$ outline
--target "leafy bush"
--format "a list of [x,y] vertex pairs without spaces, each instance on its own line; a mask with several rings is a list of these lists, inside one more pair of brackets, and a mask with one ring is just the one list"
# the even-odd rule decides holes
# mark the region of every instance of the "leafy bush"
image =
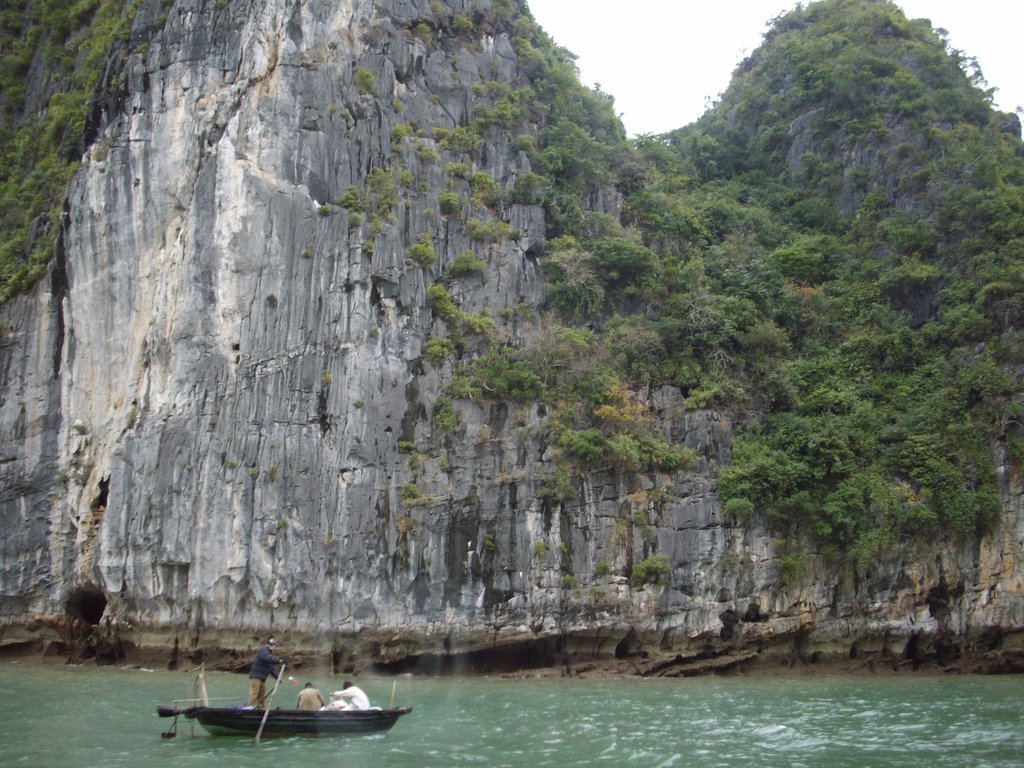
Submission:
[[467,228],[471,238],[475,241],[495,241],[499,242],[510,238],[514,238],[517,234],[512,231],[508,223],[500,220],[490,220],[470,219],[467,223]]
[[636,470],[640,468],[642,457],[640,442],[630,434],[618,433],[605,438],[604,441],[607,453],[614,465],[627,470]]
[[434,365],[441,365],[450,357],[455,353],[455,344],[451,339],[435,337],[431,337],[424,342],[423,351],[424,357]]
[[807,563],[801,555],[794,553],[790,553],[781,557],[779,563],[779,579],[781,584],[785,586],[790,586],[798,583],[804,580],[807,575]]
[[435,315],[444,321],[449,327],[449,332],[456,335],[465,334],[483,336],[488,336],[494,331],[494,321],[483,312],[475,315],[461,311],[452,300],[446,288],[439,284],[433,284],[427,290],[427,301]]
[[544,273],[549,282],[547,297],[550,304],[570,317],[578,315],[583,316],[594,313],[601,308],[604,300],[605,290],[590,252],[581,249],[573,242],[565,244],[560,250],[553,251],[544,262]]
[[461,37],[473,37],[476,33],[476,27],[472,20],[464,14],[458,14],[453,21],[453,30]]
[[577,431],[571,430],[566,430],[559,435],[557,444],[562,449],[588,464],[597,464],[605,458],[605,437],[599,429],[590,428]]
[[426,164],[430,164],[436,162],[439,158],[437,151],[429,143],[423,142],[416,143],[415,152],[416,156],[421,163]]
[[472,251],[466,251],[456,255],[448,269],[448,273],[454,277],[462,277],[482,273],[485,268],[484,264]]
[[631,583],[635,586],[640,586],[651,583],[655,584],[665,582],[673,570],[667,554],[660,552],[639,562],[634,565],[630,579]]
[[350,185],[345,192],[335,200],[336,205],[347,210],[352,213],[362,213],[369,209],[369,200],[368,196],[361,192],[357,187]]
[[372,169],[367,175],[366,184],[371,199],[376,209],[381,212],[387,212],[394,208],[397,203],[397,188],[390,172],[382,168],[377,167]]
[[437,127],[433,130],[433,136],[441,148],[458,155],[468,155],[473,153],[482,140],[480,136],[464,126],[458,126],[451,129]]
[[353,78],[353,82],[358,92],[364,95],[373,95],[376,90],[376,80],[372,72],[364,68],[357,68],[354,73]]
[[449,434],[454,431],[456,424],[456,415],[452,404],[450,400],[442,397],[437,399],[434,404],[432,419],[433,426],[443,433]]
[[408,507],[420,505],[424,500],[424,497],[418,488],[414,483],[407,483],[401,488],[400,495],[404,506]]
[[550,182],[546,177],[530,172],[516,174],[512,187],[506,195],[506,201],[510,203],[517,203],[527,205],[534,205],[539,203]]
[[606,238],[590,242],[589,249],[592,254],[592,262],[607,291],[620,290],[629,286],[641,286],[656,276],[658,268],[658,260],[655,254],[643,245],[623,238]]
[[436,254],[434,251],[431,238],[429,234],[424,232],[417,243],[409,247],[406,252],[406,257],[414,262],[421,267],[426,268],[432,266],[436,260]]
[[414,131],[413,126],[407,123],[404,123],[393,126],[391,133],[392,144],[399,145],[408,135]]
[[729,499],[723,506],[723,512],[727,515],[741,519],[747,519],[753,516],[755,512],[755,508],[752,502],[748,499],[735,497]]
[[441,214],[447,216],[453,216],[461,213],[463,204],[460,196],[453,192],[448,191],[439,194],[439,206]]
[[496,206],[500,201],[501,197],[497,184],[491,176],[481,170],[473,173],[469,180],[472,200],[474,204],[492,208]]
[[544,394],[543,382],[530,361],[513,348],[493,346],[467,364],[452,385],[453,391],[463,397],[475,399],[484,398],[505,399],[517,401],[531,401],[543,398]]

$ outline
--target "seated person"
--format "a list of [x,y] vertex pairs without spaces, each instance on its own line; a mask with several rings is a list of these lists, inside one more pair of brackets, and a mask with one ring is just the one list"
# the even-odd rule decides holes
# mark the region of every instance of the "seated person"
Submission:
[[297,710],[310,711],[320,710],[325,704],[324,698],[319,690],[313,687],[312,683],[308,682],[298,695],[297,706]]
[[346,680],[343,685],[341,690],[330,692],[331,702],[324,707],[325,710],[365,710],[371,708],[367,695],[358,687]]

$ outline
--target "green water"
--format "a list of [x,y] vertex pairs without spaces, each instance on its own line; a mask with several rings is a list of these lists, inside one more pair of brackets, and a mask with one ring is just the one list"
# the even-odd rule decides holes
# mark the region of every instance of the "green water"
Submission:
[[[0,668],[0,765],[80,768],[226,766],[377,768],[600,766],[688,767],[731,766],[969,767],[1024,766],[1024,677],[925,676],[752,679],[609,680],[605,681],[402,678],[397,684],[396,702],[416,707],[385,735],[264,740],[259,746],[247,738],[211,737],[182,719],[175,739],[160,738],[172,721],[156,717],[154,705],[190,695],[193,675],[179,672],[60,667],[6,662]],[[244,696],[248,682],[243,675],[208,673],[207,686],[211,698]],[[375,705],[386,705],[391,696],[393,679],[360,677],[359,682]],[[294,706],[296,687],[282,687],[277,704]],[[326,691],[333,685],[329,678],[300,673]]]

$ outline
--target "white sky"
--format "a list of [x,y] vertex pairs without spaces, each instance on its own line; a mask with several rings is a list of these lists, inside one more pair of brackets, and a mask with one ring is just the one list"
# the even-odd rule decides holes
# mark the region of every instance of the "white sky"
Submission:
[[[589,87],[599,83],[604,92],[611,94],[629,135],[666,132],[694,122],[726,88],[732,73],[742,59],[760,45],[769,20],[796,7],[794,0],[528,0],[529,11],[556,43],[576,54],[581,82]],[[1024,73],[1018,53],[1024,45],[1024,0],[895,0],[909,18],[930,18],[933,28],[945,28],[950,45],[977,59],[989,87],[995,87],[994,104],[1003,111],[1013,111],[1024,105]]]

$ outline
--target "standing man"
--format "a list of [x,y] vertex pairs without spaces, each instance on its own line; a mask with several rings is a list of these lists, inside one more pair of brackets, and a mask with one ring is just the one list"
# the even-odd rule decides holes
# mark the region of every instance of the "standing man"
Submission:
[[270,638],[265,645],[258,650],[254,659],[249,675],[249,687],[248,706],[260,709],[265,709],[265,698],[266,694],[265,683],[268,675],[278,679],[280,672],[275,668],[285,663],[284,659],[275,656],[276,642],[275,638]]

